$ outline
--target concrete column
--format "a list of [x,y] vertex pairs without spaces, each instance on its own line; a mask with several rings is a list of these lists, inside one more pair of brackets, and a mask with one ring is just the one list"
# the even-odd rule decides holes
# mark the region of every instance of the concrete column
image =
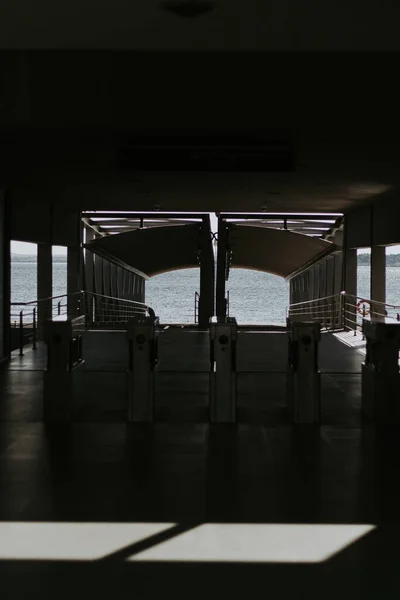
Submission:
[[42,340],[43,329],[43,325],[45,321],[52,318],[52,300],[48,299],[53,296],[52,267],[52,246],[49,244],[37,244],[37,299],[42,301],[38,302],[37,308],[38,338]]
[[225,220],[221,217],[219,217],[218,224],[218,243],[216,277],[216,316],[223,318],[226,316],[226,303],[225,299],[226,293],[226,284],[227,254],[228,231],[227,230],[228,226]]
[[8,204],[4,195],[0,190],[0,360],[8,358],[10,351],[10,286],[11,264],[9,230],[10,232]]
[[198,319],[200,328],[207,328],[209,324],[209,320],[214,314],[214,287],[215,283],[214,278],[215,270],[213,249],[211,235],[210,220],[208,214],[203,220],[199,233],[200,259],[200,291],[199,312]]
[[[386,252],[384,246],[372,246],[371,251],[370,286],[371,292],[371,299],[379,302],[386,303]],[[372,305],[372,315],[377,317],[377,313],[384,313],[384,307],[377,305]]]
[[345,317],[345,326],[351,329],[355,329],[356,327],[355,323],[357,315],[357,310],[355,306],[357,302],[356,300],[357,288],[357,249],[347,249],[344,251],[343,260],[343,269],[344,291],[355,298],[346,298]]
[[[85,254],[85,290],[89,292],[94,292],[94,254],[90,251],[86,249]],[[87,243],[93,240],[95,236],[94,237],[94,232],[92,228],[86,228],[86,241]]]
[[67,300],[68,308],[68,315],[73,317],[77,315],[79,297],[77,293],[81,290],[81,246],[68,246],[67,251],[67,284],[68,302]]
[[76,293],[81,291],[83,283],[82,281],[83,269],[83,225],[80,213],[76,211],[68,222],[69,235],[70,239],[74,241],[67,246],[67,291],[68,297],[67,304],[68,306],[67,311],[69,316],[74,316],[78,313],[81,297]]

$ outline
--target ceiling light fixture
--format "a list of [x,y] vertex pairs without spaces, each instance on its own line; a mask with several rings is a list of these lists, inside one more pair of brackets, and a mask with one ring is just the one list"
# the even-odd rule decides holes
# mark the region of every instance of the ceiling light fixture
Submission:
[[178,16],[184,18],[195,18],[214,10],[217,4],[215,0],[165,0],[160,4],[163,9],[173,13]]

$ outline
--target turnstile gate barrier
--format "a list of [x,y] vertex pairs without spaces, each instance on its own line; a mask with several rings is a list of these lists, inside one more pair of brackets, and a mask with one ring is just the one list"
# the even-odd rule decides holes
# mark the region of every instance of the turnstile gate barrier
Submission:
[[400,323],[373,322],[364,320],[363,325],[363,333],[366,339],[366,356],[365,361],[362,365],[362,412],[364,418],[377,424],[392,424],[400,422],[400,400],[399,395],[400,391],[399,360],[400,336]]
[[235,318],[228,317],[222,318],[212,317],[210,320],[210,422],[217,423],[232,423],[236,422],[237,414],[237,385],[236,362],[237,324]]
[[65,316],[60,316],[44,323],[44,340],[47,346],[47,367],[44,373],[43,386],[43,420],[48,421],[56,421],[61,422],[70,420],[71,416],[73,374],[75,370],[84,364],[82,353],[82,334],[85,329],[85,316],[70,319]]
[[318,363],[318,346],[320,339],[320,324],[308,321],[300,322],[288,320],[288,331],[289,343],[286,394],[287,392],[287,403],[293,422],[306,424],[319,423],[321,410],[320,391],[320,373]]
[[129,347],[129,365],[127,377],[127,389],[128,421],[135,422],[150,422],[154,420],[155,391],[155,370],[158,363],[158,333],[159,318],[150,316],[140,316],[128,322],[127,332]]

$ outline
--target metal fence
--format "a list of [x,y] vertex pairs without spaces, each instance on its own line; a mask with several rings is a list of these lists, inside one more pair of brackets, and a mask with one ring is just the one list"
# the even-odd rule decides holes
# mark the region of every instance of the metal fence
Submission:
[[288,316],[291,320],[308,320],[320,322],[322,327],[328,330],[353,330],[356,336],[357,331],[362,331],[362,326],[363,320],[381,321],[390,322],[400,322],[400,306],[374,301],[374,300],[341,292],[338,294],[317,299],[293,304],[289,305]]
[[40,326],[42,321],[63,315],[71,317],[85,316],[86,327],[117,327],[127,323],[131,319],[139,315],[148,315],[154,311],[146,304],[135,301],[112,297],[83,291],[72,294],[66,294],[25,303],[17,302],[11,302],[10,321],[11,333],[15,332],[18,337],[18,346],[20,355],[23,355],[23,348],[28,344],[32,344],[32,348],[36,349]]

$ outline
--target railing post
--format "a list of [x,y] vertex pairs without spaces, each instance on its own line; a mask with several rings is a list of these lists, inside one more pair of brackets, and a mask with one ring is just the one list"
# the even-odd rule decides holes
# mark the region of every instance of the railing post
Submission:
[[19,355],[22,356],[23,354],[23,310],[21,310],[20,313],[20,320],[19,318],[20,324],[20,329],[19,336],[20,346]]
[[57,310],[59,311],[57,313],[59,317],[61,314],[61,301],[59,301],[57,306],[58,306]]
[[34,307],[33,310],[33,350],[36,350],[37,348],[37,338],[36,340],[37,334],[36,315],[36,307]]

